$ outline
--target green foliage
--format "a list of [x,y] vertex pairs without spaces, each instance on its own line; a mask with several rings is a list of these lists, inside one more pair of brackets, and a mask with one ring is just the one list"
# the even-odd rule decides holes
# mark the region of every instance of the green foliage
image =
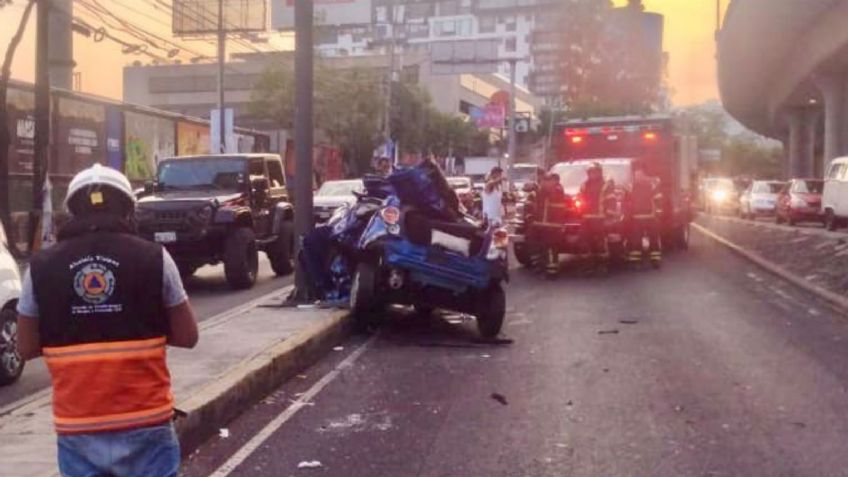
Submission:
[[[383,78],[377,71],[363,68],[331,69],[316,61],[314,104],[315,126],[322,131],[329,141],[340,148],[349,171],[356,176],[369,170],[374,149],[381,143],[385,96]],[[393,87],[392,103],[391,136],[401,147],[403,152],[439,155],[464,154],[486,149],[486,137],[471,124],[458,117],[447,115],[436,110],[427,92],[417,85],[397,82]],[[294,72],[290,65],[284,64],[268,70],[254,87],[250,109],[252,115],[273,120],[285,128],[293,128],[294,108]]]
[[732,119],[718,102],[715,101],[680,109],[675,114],[676,130],[696,135],[700,149],[715,149],[721,151],[721,162],[702,164],[701,167],[707,174],[725,176],[747,176],[755,178],[770,179],[781,177],[783,173],[783,148],[779,143],[768,140],[751,132],[743,131],[734,133],[730,132]]
[[663,83],[664,59],[655,57],[655,52],[641,49],[646,45],[642,37],[641,18],[643,8],[640,2],[634,2],[626,9],[614,9],[609,0],[569,0],[562,2],[558,17],[558,40],[561,51],[558,67],[561,78],[561,98],[566,106],[571,118],[581,118],[628,114],[646,114],[663,108]]

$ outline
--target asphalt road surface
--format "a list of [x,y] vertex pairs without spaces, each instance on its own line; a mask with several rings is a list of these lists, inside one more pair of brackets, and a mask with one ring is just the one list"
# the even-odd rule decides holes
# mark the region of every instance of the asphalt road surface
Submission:
[[[696,234],[691,251],[669,257],[661,271],[629,271],[600,278],[571,274],[552,282],[517,269],[508,288],[508,323],[504,335],[512,344],[486,345],[474,341],[473,322],[452,323],[443,317],[427,321],[396,313],[372,336],[353,336],[341,349],[273,393],[229,425],[227,437],[213,437],[184,463],[185,475],[399,477],[682,476],[848,476],[848,330],[845,319],[825,305]],[[232,470],[213,473],[223,466]]]
[[[260,267],[257,283],[252,289],[236,291],[229,288],[224,277],[223,266],[209,266],[199,269],[196,275],[186,280],[185,285],[196,314],[200,321],[216,315],[274,290],[292,283],[292,277],[276,278],[265,255],[260,253]],[[44,389],[50,385],[49,376],[43,361],[39,359],[27,363],[20,379],[10,386],[0,387],[0,409]]]

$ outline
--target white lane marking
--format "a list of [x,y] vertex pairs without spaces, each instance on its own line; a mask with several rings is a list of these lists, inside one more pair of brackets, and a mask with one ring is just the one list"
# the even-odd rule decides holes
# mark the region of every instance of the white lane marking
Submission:
[[310,404],[313,399],[345,369],[353,365],[356,360],[370,347],[377,337],[376,333],[356,350],[348,356],[331,371],[314,384],[298,398],[298,403],[290,406],[262,429],[215,471],[209,477],[225,477],[229,475],[284,424],[296,414],[303,407]]

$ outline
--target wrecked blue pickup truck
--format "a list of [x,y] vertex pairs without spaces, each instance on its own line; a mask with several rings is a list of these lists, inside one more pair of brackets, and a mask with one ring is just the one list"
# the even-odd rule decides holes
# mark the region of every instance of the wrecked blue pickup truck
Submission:
[[505,229],[484,226],[460,212],[456,197],[435,165],[426,162],[420,166],[395,172],[388,179],[390,188],[379,209],[373,215],[358,240],[356,265],[350,292],[350,304],[355,316],[367,316],[391,304],[413,305],[419,312],[428,312],[437,308],[475,315],[480,335],[489,338],[496,336],[502,328],[505,314],[505,295],[502,284],[508,277],[507,256],[508,234]]

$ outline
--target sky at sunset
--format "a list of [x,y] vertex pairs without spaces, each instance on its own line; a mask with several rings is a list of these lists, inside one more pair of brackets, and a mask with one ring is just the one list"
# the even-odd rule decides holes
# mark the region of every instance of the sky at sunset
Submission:
[[[672,99],[675,105],[695,104],[718,97],[715,74],[715,47],[713,38],[715,26],[715,0],[644,0],[646,10],[665,14],[665,50],[669,53],[668,82],[673,92]],[[122,67],[136,60],[151,62],[150,58],[126,55],[121,52],[121,47],[109,41],[95,43],[93,39],[75,35],[74,44],[77,68],[82,74],[82,91],[120,99],[122,95]],[[213,43],[195,40],[185,41],[172,39],[170,34],[169,11],[156,2],[129,0],[99,0],[101,4],[120,16],[132,21],[153,33],[179,43],[191,52],[183,52],[180,57],[186,62],[196,55],[214,55],[215,47]],[[11,72],[14,78],[31,81],[34,73],[34,21],[30,22],[25,38],[18,50]],[[25,0],[15,0],[12,6],[0,10],[0,53],[4,53],[23,10]],[[269,44],[258,45],[259,49],[265,50],[290,44],[290,38],[275,35]],[[77,14],[99,24],[93,14],[77,6]],[[246,46],[232,45],[235,51],[248,51]],[[615,0],[615,5],[624,5],[628,0]]]

